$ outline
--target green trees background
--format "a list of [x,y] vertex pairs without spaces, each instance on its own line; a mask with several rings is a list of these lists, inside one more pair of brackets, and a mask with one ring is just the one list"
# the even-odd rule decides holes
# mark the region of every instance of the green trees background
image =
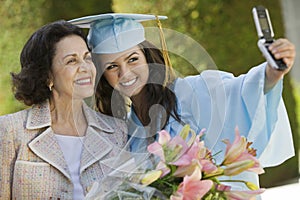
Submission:
[[[19,61],[19,56],[23,46],[31,34],[38,28],[44,24],[54,20],[63,19],[67,20],[87,15],[91,15],[110,12],[135,13],[140,13],[162,15],[168,16],[168,20],[162,22],[164,28],[175,30],[192,38],[204,47],[215,63],[218,69],[222,70],[229,71],[236,75],[247,72],[252,67],[264,61],[264,60],[256,45],[257,37],[255,27],[252,18],[251,8],[255,5],[262,4],[268,8],[271,16],[276,37],[284,37],[283,25],[280,4],[279,0],[253,0],[249,1],[229,0],[133,0],[129,1],[119,0],[96,0],[76,1],[66,0],[62,1],[56,0],[0,0],[1,5],[0,10],[1,17],[0,22],[0,29],[2,34],[0,38],[0,65],[1,69],[0,78],[0,116],[9,113],[25,108],[23,105],[15,101],[11,91],[10,78],[9,73],[19,71],[20,66]],[[268,187],[282,184],[298,176],[298,156],[295,156],[283,165],[271,169],[267,169],[265,174],[261,178],[261,183],[263,187]],[[297,103],[293,91],[295,90],[289,75],[284,78],[284,90],[283,97],[285,100],[293,131],[295,144],[298,148],[298,137],[299,133],[298,124],[295,106]],[[183,74],[194,74],[199,73],[192,67],[186,67],[190,64],[188,60],[180,59],[172,55],[172,61],[176,70]]]

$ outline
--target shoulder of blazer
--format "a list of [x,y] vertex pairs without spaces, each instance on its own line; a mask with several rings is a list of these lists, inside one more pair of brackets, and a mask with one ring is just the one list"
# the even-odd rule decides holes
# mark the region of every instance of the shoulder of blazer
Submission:
[[[25,131],[26,131],[26,120],[30,109],[26,109],[21,111],[1,116],[0,117],[0,145],[3,145],[7,147],[5,148],[11,148],[9,147],[15,148],[15,152],[19,148],[20,142],[21,141],[23,140]],[[5,150],[7,151],[11,151],[12,149],[11,150],[7,149]],[[6,146],[9,145],[10,147]]]
[[1,116],[0,117],[0,128],[1,132],[5,130],[9,132],[16,130],[20,130],[20,129],[24,130],[26,127],[26,123],[28,114],[31,109],[32,108],[28,108],[17,112]]
[[96,111],[85,104],[83,104],[83,109],[87,119],[89,125],[101,130],[107,133],[112,133],[116,132],[115,128],[120,129],[120,128],[124,129],[124,124],[126,130],[126,126],[124,121],[101,113]]
[[[119,119],[111,116],[106,115],[89,108],[89,112],[92,113],[95,118],[94,124],[95,124],[96,122],[97,126],[93,125],[92,123],[92,126],[98,128],[98,130],[100,125],[100,130],[101,130],[105,133],[101,135],[112,141],[118,141],[117,143],[122,145],[122,146],[126,144],[127,140],[127,133],[128,135],[127,125],[124,120]],[[109,131],[107,131],[102,127],[109,127]]]

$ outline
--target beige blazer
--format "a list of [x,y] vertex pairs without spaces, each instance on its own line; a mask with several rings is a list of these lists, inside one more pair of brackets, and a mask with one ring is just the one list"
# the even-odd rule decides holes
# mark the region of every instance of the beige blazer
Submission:
[[[51,127],[51,121],[49,103],[45,102],[44,104],[36,105],[29,109],[0,117],[0,199],[61,199],[72,199],[73,185],[71,181],[71,176],[59,145]],[[83,141],[84,143],[80,167],[80,180],[86,194],[94,182],[103,178],[108,169],[101,163],[117,155],[120,150],[125,144],[127,140],[127,128],[124,122],[101,114],[94,111],[84,104],[83,109],[88,122],[88,127]]]

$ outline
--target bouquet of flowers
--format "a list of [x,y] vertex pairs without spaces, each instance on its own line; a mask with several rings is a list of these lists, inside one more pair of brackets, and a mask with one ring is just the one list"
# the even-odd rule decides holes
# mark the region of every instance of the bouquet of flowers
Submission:
[[[232,144],[227,140],[222,141],[227,145],[225,155],[223,161],[217,164],[211,152],[205,145],[201,138],[206,130],[202,130],[200,134],[196,135],[194,131],[190,129],[189,125],[185,125],[179,135],[172,138],[168,132],[164,131],[160,131],[158,140],[149,145],[148,149],[150,157],[144,160],[153,163],[152,169],[148,169],[140,170],[140,168],[136,168],[126,175],[123,175],[120,181],[120,175],[118,181],[114,183],[115,189],[110,188],[110,192],[103,195],[101,199],[148,199],[195,200],[201,199],[208,200],[216,199],[220,200],[224,199],[243,200],[255,198],[255,196],[260,194],[265,190],[259,188],[253,183],[242,180],[234,180],[225,178],[237,175],[245,171],[250,171],[259,174],[264,172],[256,158],[256,150],[250,147],[251,143],[247,142],[245,137],[241,137],[237,128],[235,132],[235,139]],[[246,185],[248,189],[243,191],[237,190],[233,190],[230,186],[225,184],[229,182],[239,182]]]

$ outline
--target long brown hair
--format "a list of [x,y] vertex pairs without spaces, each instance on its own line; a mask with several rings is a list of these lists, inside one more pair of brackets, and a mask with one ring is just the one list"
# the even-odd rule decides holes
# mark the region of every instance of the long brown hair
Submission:
[[[157,127],[164,128],[168,121],[171,116],[180,122],[180,117],[177,110],[177,100],[175,95],[172,91],[174,80],[167,80],[167,84],[165,78],[166,77],[175,77],[174,75],[168,76],[164,73],[172,73],[172,70],[166,70],[165,62],[161,51],[155,46],[147,41],[140,43],[139,45],[144,54],[149,67],[149,75],[148,82],[145,86],[140,93],[143,94],[142,99],[143,104],[139,106],[140,116],[140,121],[144,124],[149,124],[151,120],[149,113],[151,107],[157,104],[163,107],[165,111],[165,115],[159,123],[161,124],[154,123],[153,126]],[[123,119],[127,119],[127,111],[126,106],[130,106],[126,102],[124,98],[118,91],[114,90],[112,86],[109,85],[102,72],[100,72],[101,75],[100,80],[97,86],[96,91],[95,97],[97,109],[102,113],[119,118]],[[96,58],[94,56],[94,61],[99,70],[100,69],[97,59],[97,55]],[[157,117],[163,113],[158,112],[154,112]]]

